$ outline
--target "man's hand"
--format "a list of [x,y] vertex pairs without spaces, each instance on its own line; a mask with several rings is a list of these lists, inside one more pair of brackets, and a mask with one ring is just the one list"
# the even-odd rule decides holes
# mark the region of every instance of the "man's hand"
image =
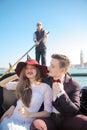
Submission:
[[62,91],[64,91],[63,86],[63,84],[55,82],[54,84],[53,82],[53,93],[56,95],[60,93]]
[[39,42],[37,41],[34,43],[37,45],[39,45]]
[[54,82],[56,83],[53,83],[53,88],[52,86],[53,90],[53,101],[55,101],[57,97],[59,97],[66,92],[64,91],[63,87],[63,84],[58,82]]
[[11,106],[3,115],[1,118],[1,122],[5,117],[9,117],[8,118],[12,116],[10,115],[12,115],[15,108],[15,106]]
[[49,33],[45,33],[44,36],[44,38],[47,38],[48,34]]

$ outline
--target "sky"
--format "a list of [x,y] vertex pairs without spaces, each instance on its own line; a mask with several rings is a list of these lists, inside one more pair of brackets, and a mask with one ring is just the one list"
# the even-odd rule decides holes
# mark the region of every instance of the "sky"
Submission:
[[[4,67],[8,68],[10,62],[12,65],[34,45],[33,38],[33,34],[36,30],[36,24],[38,21],[42,22],[43,28],[44,29],[50,32],[49,36],[48,36],[46,45],[47,47],[47,53],[46,57],[48,66],[50,63],[51,55],[55,53],[58,53],[63,54],[68,56],[72,64],[79,64],[80,62],[80,51],[82,50],[84,58],[84,62],[87,62],[87,0],[37,0],[0,0],[0,67]],[[29,54],[31,58],[35,58],[35,48],[34,48],[27,54]],[[26,59],[26,55],[25,57],[20,61],[25,61]]]

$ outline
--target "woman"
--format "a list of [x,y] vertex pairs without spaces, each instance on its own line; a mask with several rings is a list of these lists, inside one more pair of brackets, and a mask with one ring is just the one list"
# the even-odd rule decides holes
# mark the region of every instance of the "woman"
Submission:
[[[50,87],[50,86],[45,83],[42,83],[41,80],[42,76],[44,76],[44,70],[46,70],[46,67],[41,65],[39,65],[37,61],[32,59],[30,59],[25,62],[19,62],[15,70],[18,76],[20,76],[19,80],[17,84],[16,90],[16,94],[18,99],[16,107],[11,117],[6,117],[1,121],[0,128],[2,130],[29,130],[32,122],[35,118],[42,117],[49,117],[51,112],[52,112],[52,91]],[[44,110],[40,112],[38,112],[43,102],[44,102]],[[9,83],[8,86],[10,86]]]

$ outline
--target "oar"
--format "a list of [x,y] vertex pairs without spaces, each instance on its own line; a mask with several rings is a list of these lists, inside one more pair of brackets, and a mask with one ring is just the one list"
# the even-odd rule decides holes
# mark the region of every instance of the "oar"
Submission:
[[[12,71],[13,67],[26,55],[37,45],[35,43],[23,56],[22,55],[20,59],[19,57],[19,61],[18,59],[12,66],[10,63],[8,70],[0,76],[0,78],[1,78],[9,72]],[[40,43],[44,38],[44,35],[38,42]],[[48,34],[49,34],[49,32],[45,33]]]
[[23,55],[12,65],[10,63],[8,70],[0,76],[0,78],[1,78],[9,72],[12,71],[13,67],[26,55],[36,46],[35,44]]

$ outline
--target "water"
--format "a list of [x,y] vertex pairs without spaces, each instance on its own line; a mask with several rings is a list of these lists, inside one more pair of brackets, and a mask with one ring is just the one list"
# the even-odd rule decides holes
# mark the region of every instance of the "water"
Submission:
[[[73,78],[81,84],[81,86],[87,86],[87,76],[73,76]],[[70,75],[72,73],[87,73],[87,68],[85,69],[79,69],[73,68],[75,69],[70,68],[69,71]],[[7,71],[4,69],[2,70],[0,70],[0,74],[4,73],[5,72]]]
[[0,74],[4,74],[2,73],[6,72],[6,69],[0,69]]
[[87,68],[70,68],[69,71],[69,73],[86,73],[87,75]]
[[[81,86],[87,86],[87,76],[72,76],[73,78],[81,84]],[[71,74],[76,73],[86,73],[87,75],[87,68],[70,68],[68,72]]]
[[87,86],[87,76],[80,76],[76,77],[78,76],[74,76],[72,77],[82,85],[80,86]]

